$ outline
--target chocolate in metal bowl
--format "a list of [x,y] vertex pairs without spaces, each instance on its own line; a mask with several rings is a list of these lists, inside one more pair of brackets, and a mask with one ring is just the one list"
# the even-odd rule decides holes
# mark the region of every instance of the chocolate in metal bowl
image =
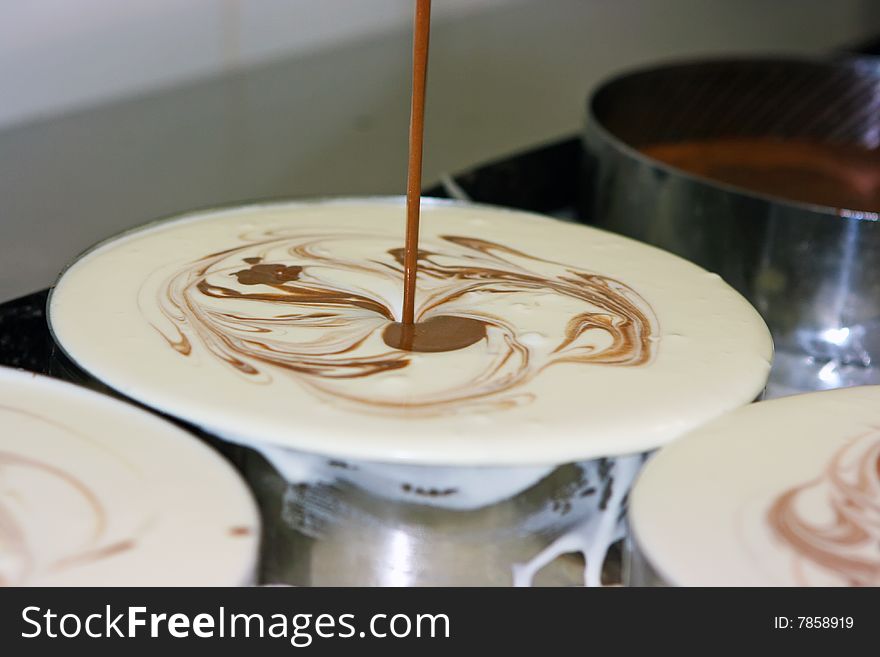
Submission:
[[[584,141],[587,157],[585,211],[600,226],[664,248],[717,273],[753,303],[769,324],[777,350],[767,395],[880,382],[880,176],[880,60],[873,58],[823,60],[751,58],[682,62],[625,73],[599,85],[589,99]],[[715,167],[694,166],[695,158],[720,158]]]
[[422,212],[417,330],[466,326],[467,340],[414,341],[411,349],[397,349],[387,335],[400,308],[403,198],[264,203],[183,215],[114,237],[85,254],[63,273],[48,303],[52,335],[73,363],[111,389],[242,449],[234,458],[260,499],[265,531],[263,580],[303,585],[427,585],[600,584],[608,547],[622,538],[627,493],[644,455],[688,430],[754,399],[764,387],[772,353],[770,334],[756,311],[717,276],[657,249],[595,229],[492,206],[425,200]]

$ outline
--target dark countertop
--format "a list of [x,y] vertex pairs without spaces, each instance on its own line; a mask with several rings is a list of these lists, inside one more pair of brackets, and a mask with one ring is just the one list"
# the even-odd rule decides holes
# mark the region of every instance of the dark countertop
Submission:
[[0,364],[45,374],[49,373],[49,366],[55,347],[54,343],[51,339],[45,317],[45,309],[48,292],[47,290],[11,301],[0,305]]

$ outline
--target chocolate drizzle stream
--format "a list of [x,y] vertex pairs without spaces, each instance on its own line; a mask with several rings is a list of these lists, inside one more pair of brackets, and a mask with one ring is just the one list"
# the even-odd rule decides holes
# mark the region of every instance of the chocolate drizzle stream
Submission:
[[415,320],[415,297],[418,262],[419,225],[426,81],[430,26],[431,0],[416,0],[416,9],[414,19],[412,86],[406,206],[407,217],[406,224],[404,275],[404,291],[402,316],[401,347],[406,348],[412,341],[411,328]]
[[[838,577],[841,583],[851,586],[880,586],[880,430],[874,430],[856,439],[837,451],[823,473],[815,479],[787,490],[775,499],[766,517],[775,536],[796,555],[792,570],[799,585],[811,584],[803,568],[805,562]],[[818,501],[825,507],[829,520],[817,521],[815,512],[807,515],[804,509]]]
[[[193,337],[211,354],[251,381],[266,383],[277,373],[290,374],[314,394],[363,412],[433,415],[474,410],[498,410],[530,402],[533,394],[523,387],[545,369],[556,364],[638,366],[651,361],[658,324],[649,304],[627,285],[602,275],[530,255],[494,242],[456,235],[441,236],[419,249],[420,297],[410,344],[402,349],[403,330],[394,310],[405,268],[403,250],[395,245],[395,235],[330,229],[319,233],[287,227],[238,237],[243,244],[200,259],[172,273],[157,289],[144,287],[140,301],[142,311],[151,318],[156,304],[167,322],[153,324],[170,346],[183,356],[193,356]],[[358,381],[368,377],[375,379],[369,386]]]

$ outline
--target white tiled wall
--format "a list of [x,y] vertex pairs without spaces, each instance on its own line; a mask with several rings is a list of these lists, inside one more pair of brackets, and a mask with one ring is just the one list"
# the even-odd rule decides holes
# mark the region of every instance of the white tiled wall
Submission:
[[[0,128],[18,123],[205,76],[285,55],[311,52],[353,40],[371,38],[391,30],[405,29],[411,20],[413,0],[0,0]],[[670,48],[669,35],[687,33],[676,24],[693,25],[693,41],[712,44],[773,43],[775,31],[783,48],[815,49],[825,47],[829,40],[860,35],[870,29],[869,18],[877,19],[880,0],[581,0],[580,19],[592,4],[598,20],[620,12],[626,19],[588,26],[583,38],[606,44],[599,56],[611,60],[627,53],[606,47],[610,38],[605,25],[630,27],[619,35],[622,44],[639,37],[641,52],[655,44],[661,50]],[[571,3],[560,0],[433,0],[435,21],[451,20],[506,4],[540,3],[546,12],[571,11]],[[799,32],[801,24],[813,26]]]
[[[0,0],[0,263],[0,302],[47,286],[75,253],[108,235],[167,213],[255,198],[399,193],[404,189],[407,148],[411,0]],[[576,132],[582,124],[584,102],[590,88],[611,73],[672,58],[754,52],[818,53],[880,33],[880,0],[433,0],[436,21],[432,36],[424,178],[430,184],[437,176]],[[203,82],[41,123],[36,119],[275,58],[244,76]]]
[[[408,25],[411,19],[413,0],[0,0],[0,127],[134,93],[217,73],[227,68],[244,66],[278,56],[327,48],[348,40],[368,37]],[[435,19],[442,20],[515,0],[434,0]]]

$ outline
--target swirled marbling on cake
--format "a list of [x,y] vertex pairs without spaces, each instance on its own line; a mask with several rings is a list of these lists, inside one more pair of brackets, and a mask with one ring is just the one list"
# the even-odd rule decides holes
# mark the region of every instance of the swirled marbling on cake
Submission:
[[63,585],[241,585],[251,583],[255,574],[259,522],[253,502],[243,484],[221,458],[182,431],[142,411],[80,388],[25,372],[0,367],[0,586]]
[[718,414],[755,398],[765,385],[772,349],[769,333],[756,311],[718,277],[662,251],[608,233],[531,214],[482,206],[423,201],[415,332],[407,334],[401,328],[403,199],[363,199],[269,204],[203,212],[147,226],[111,240],[87,253],[62,276],[50,301],[50,321],[58,342],[75,361],[107,384],[144,403],[186,419],[235,442],[293,448],[335,458],[432,465],[540,466],[648,451]]
[[[776,536],[792,553],[792,573],[798,584],[806,586],[812,584],[809,569],[817,568],[839,579],[841,584],[851,586],[880,586],[880,428],[866,432],[838,449],[819,476],[802,484],[792,486],[774,499],[766,518]],[[826,505],[826,513],[818,518],[810,505]]]
[[[169,276],[156,291],[150,286],[140,300],[145,317],[154,317],[157,306],[168,321],[156,327],[179,354],[189,356],[197,339],[208,352],[254,382],[270,382],[273,376],[291,374],[310,392],[334,398],[364,412],[426,414],[467,412],[475,408],[497,409],[528,402],[535,396],[521,387],[553,364],[639,366],[650,362],[658,331],[651,306],[626,284],[590,271],[534,257],[498,243],[472,238],[445,235],[421,245],[419,263],[420,283],[414,344],[403,350],[388,335],[401,329],[395,322],[395,307],[403,274],[402,253],[393,234],[339,231],[330,226],[324,234],[290,228],[241,235],[237,246],[196,259]],[[471,349],[450,380],[433,376],[454,351]],[[550,318],[517,311],[532,306],[542,297],[550,307]],[[411,387],[404,396],[394,384],[383,388],[381,382],[398,380],[405,374]]]
[[[136,547],[135,530],[128,536],[108,541],[106,537],[107,517],[103,503],[87,483],[80,480],[63,468],[11,452],[0,452],[0,477],[4,490],[0,497],[0,586],[24,586],[54,572],[63,572],[83,564],[101,560]],[[52,537],[35,546],[28,526],[43,511],[48,517],[63,511],[61,507],[79,518],[76,529],[65,536]],[[0,417],[16,410],[0,406]],[[56,507],[47,510],[45,506]]]
[[630,519],[638,544],[659,574],[669,583],[687,585],[880,586],[880,386],[865,386],[785,397],[744,407],[691,433],[664,450],[650,462],[636,484],[631,499]]

